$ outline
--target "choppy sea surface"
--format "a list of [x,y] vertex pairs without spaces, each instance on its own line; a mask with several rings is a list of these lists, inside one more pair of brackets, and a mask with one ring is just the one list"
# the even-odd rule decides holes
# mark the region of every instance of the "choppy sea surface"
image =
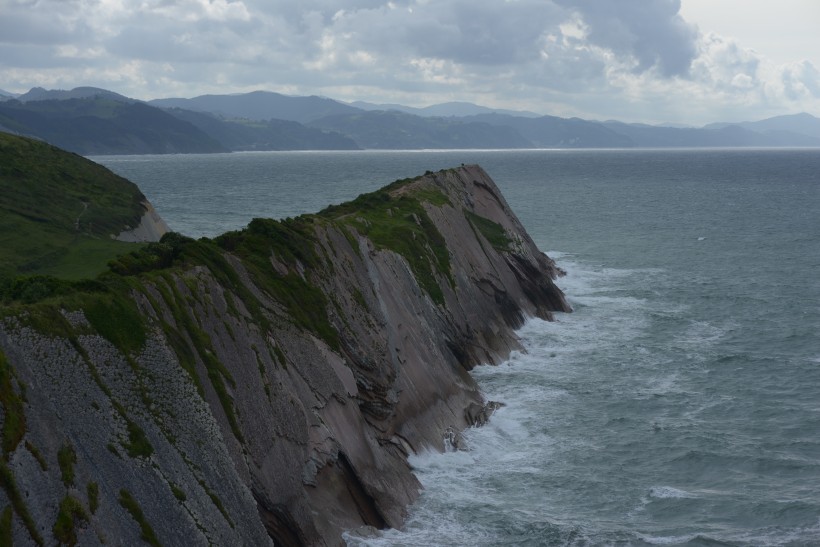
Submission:
[[346,535],[349,545],[820,545],[820,150],[745,150],[718,150],[357,152],[286,152],[188,156],[113,156],[92,158],[137,183],[173,229],[197,237],[242,227],[254,216],[281,218],[315,211],[402,178],[464,163],[479,163],[490,173],[538,245],[568,272],[558,282],[575,310],[549,323],[533,320],[519,331],[526,349],[502,365],[477,367],[474,373],[487,398],[506,403],[485,427],[466,431],[469,451],[419,454],[410,460],[424,488],[403,530],[386,530],[370,536]]

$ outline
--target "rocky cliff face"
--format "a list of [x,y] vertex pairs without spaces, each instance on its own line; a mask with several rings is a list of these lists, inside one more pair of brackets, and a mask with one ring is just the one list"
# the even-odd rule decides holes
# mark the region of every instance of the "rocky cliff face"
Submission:
[[133,242],[158,242],[164,234],[170,232],[169,228],[165,222],[156,211],[151,203],[147,200],[142,200],[141,204],[144,210],[139,223],[135,228],[124,230],[115,238],[120,241]]
[[121,267],[120,276],[110,275],[105,288],[91,287],[63,297],[6,309],[0,322],[0,392],[3,426],[3,457],[0,463],[0,532],[19,545],[77,541],[83,544],[218,544],[337,545],[345,528],[402,526],[407,506],[417,498],[420,487],[406,460],[408,454],[430,447],[442,450],[446,436],[479,420],[484,401],[468,371],[479,363],[497,363],[520,346],[514,331],[529,315],[550,319],[552,311],[570,311],[552,280],[559,271],[534,245],[489,176],[474,165],[403,181],[318,214],[282,222],[255,219],[247,229],[206,242],[162,240],[174,263],[148,268]]

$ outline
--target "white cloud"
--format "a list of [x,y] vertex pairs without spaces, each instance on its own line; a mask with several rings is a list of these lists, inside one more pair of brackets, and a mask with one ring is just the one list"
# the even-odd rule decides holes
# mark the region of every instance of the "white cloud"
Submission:
[[359,99],[420,105],[447,100],[468,100],[494,106],[527,109],[550,114],[648,121],[697,122],[814,109],[820,106],[820,75],[815,64],[799,59],[779,66],[735,39],[701,31],[681,16],[678,0],[620,0],[616,2],[581,0],[300,0],[0,0],[0,88],[23,91],[31,87],[95,85],[140,98],[237,92],[261,88],[296,94],[323,94],[345,100]]

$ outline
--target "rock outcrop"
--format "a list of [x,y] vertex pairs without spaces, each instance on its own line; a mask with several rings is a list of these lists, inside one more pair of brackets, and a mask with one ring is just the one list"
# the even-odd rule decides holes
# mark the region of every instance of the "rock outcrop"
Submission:
[[0,321],[0,397],[3,425],[3,457],[0,463],[0,528],[19,545],[78,541],[82,544],[138,544],[141,540],[168,545],[218,544],[338,545],[343,531],[363,526],[400,527],[420,487],[407,462],[408,454],[428,448],[442,450],[448,435],[486,418],[491,411],[468,371],[480,363],[498,363],[520,346],[514,331],[530,316],[550,319],[552,311],[570,311],[552,280],[559,272],[551,260],[537,249],[488,175],[475,165],[404,180],[318,214],[279,222],[255,219],[246,230],[226,234],[211,242],[165,237],[151,252],[172,254],[173,264],[108,275],[104,289],[95,286],[64,297],[8,308]]
[[118,241],[133,242],[156,242],[160,240],[162,236],[170,231],[169,227],[166,223],[156,211],[151,203],[147,200],[142,200],[141,204],[144,210],[139,223],[136,227],[122,231],[116,238]]

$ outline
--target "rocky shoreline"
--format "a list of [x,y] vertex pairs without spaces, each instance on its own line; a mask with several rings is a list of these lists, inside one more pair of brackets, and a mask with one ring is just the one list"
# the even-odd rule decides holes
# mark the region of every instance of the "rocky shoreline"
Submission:
[[3,420],[22,420],[23,428],[4,445],[4,488],[0,493],[0,507],[13,507],[9,523],[15,545],[52,543],[52,537],[70,533],[80,544],[239,544],[338,545],[343,531],[363,526],[400,527],[420,487],[407,462],[408,454],[429,448],[443,450],[448,436],[486,419],[491,410],[468,371],[478,364],[498,364],[520,345],[514,331],[529,317],[551,318],[554,311],[571,311],[553,281],[560,271],[536,247],[489,176],[479,166],[464,166],[394,183],[376,193],[288,224],[255,220],[244,233],[222,235],[219,251],[172,268],[124,278],[122,300],[24,307],[0,320],[0,345],[4,376]]

